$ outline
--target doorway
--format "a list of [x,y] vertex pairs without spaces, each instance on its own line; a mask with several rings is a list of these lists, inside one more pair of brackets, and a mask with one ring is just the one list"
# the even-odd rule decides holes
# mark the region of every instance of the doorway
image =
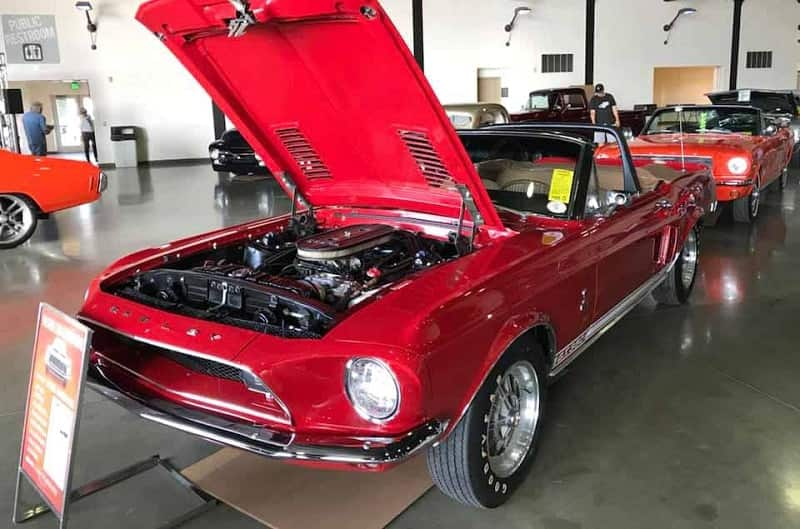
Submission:
[[501,70],[493,68],[479,68],[477,78],[477,102],[486,103],[494,103],[501,104],[503,95]]
[[[29,109],[34,102],[42,103],[44,117],[48,125],[53,125],[53,132],[46,136],[48,154],[64,154],[70,157],[83,158],[75,155],[82,152],[82,147],[79,112],[80,107],[86,108],[90,116],[94,119],[94,111],[88,83],[84,80],[37,80],[33,81],[9,81],[9,88],[21,88],[24,108]],[[20,144],[23,153],[30,152],[21,121],[21,116],[16,116],[20,133]]]
[[79,112],[81,108],[85,108],[91,118],[93,115],[93,107],[91,97],[79,95],[57,95],[52,97],[54,112],[54,131],[57,153],[69,153],[80,152],[82,148],[81,123]]
[[717,86],[719,67],[713,66],[701,66],[699,67],[659,67],[654,69],[654,95],[653,100],[656,105],[661,106],[692,104],[708,104],[709,101],[705,94],[714,91]]
[[487,103],[501,103],[502,83],[500,77],[487,77],[478,79],[478,102]]

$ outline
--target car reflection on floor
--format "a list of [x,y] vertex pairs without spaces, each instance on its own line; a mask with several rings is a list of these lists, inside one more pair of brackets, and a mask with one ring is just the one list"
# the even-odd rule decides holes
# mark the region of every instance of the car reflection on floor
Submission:
[[696,303],[721,304],[734,304],[743,302],[747,298],[757,294],[752,291],[758,288],[759,282],[770,269],[776,251],[785,247],[787,233],[787,227],[783,209],[779,206],[780,192],[776,191],[769,196],[769,203],[764,206],[757,221],[751,225],[735,225],[727,219],[722,219],[718,226],[705,230],[704,252],[699,280],[702,286],[703,296]]
[[223,225],[228,226],[239,224],[255,217],[263,218],[287,214],[290,210],[290,200],[281,187],[270,176],[257,179],[237,179],[231,180],[224,175],[220,175],[219,182],[214,188],[214,207],[222,213]]

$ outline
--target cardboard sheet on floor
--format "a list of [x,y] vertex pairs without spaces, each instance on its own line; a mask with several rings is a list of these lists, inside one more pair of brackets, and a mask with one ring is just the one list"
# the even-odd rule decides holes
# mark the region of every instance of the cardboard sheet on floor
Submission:
[[317,527],[332,529],[382,529],[427,491],[432,485],[426,466],[425,457],[417,457],[387,473],[369,473],[315,470],[270,460],[237,450],[226,448],[186,469],[183,473],[201,488],[218,499],[272,529],[307,529]]

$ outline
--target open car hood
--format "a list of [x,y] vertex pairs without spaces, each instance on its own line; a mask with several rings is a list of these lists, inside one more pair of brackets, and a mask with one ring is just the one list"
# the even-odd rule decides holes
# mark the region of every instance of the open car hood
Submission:
[[376,0],[251,0],[248,4],[239,0],[151,0],[141,6],[136,17],[159,37],[207,91],[261,157],[287,192],[291,194],[294,185],[311,206],[348,206],[394,208],[457,218],[465,190],[487,228],[503,229],[495,209],[446,114],[391,21]]

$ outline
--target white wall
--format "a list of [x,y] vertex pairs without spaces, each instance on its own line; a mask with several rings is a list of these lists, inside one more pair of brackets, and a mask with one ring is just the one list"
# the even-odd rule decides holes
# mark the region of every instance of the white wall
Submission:
[[[54,65],[9,65],[9,80],[35,80],[88,79],[95,108],[98,145],[101,163],[112,161],[109,125],[138,125],[146,130],[145,152],[150,160],[158,160],[207,157],[207,145],[213,138],[213,124],[210,99],[165,47],[133,18],[140,1],[136,0],[93,0],[98,17],[98,50],[91,51],[84,15],[77,11],[72,0],[1,0],[0,9],[1,14],[55,14],[62,63]],[[49,123],[53,116],[47,116]]]
[[[460,0],[456,8],[452,2],[435,0],[424,3],[426,74],[443,103],[476,101],[477,95],[477,74],[479,69],[496,69],[503,73],[503,86],[509,89],[509,97],[502,101],[512,111],[519,110],[532,89],[582,84],[584,75],[584,44],[585,0]],[[541,74],[541,56],[545,53],[571,53],[575,55],[574,72],[565,74]],[[508,35],[504,30],[516,6],[527,6],[533,9],[533,14],[519,16],[509,48],[505,45]]]
[[[763,88],[790,89],[797,86],[800,63],[800,32],[797,27],[800,22],[800,4],[790,0],[750,0],[743,3],[743,17],[738,86],[746,88]],[[746,69],[747,51],[768,51],[773,50],[773,67],[769,69]]]
[[[653,72],[655,67],[672,66],[719,66],[718,88],[728,88],[733,4],[732,0],[714,0],[663,2],[650,1],[644,10],[642,0],[597,0],[597,22],[595,76],[597,82],[604,82],[608,90],[614,94],[621,107],[629,108],[636,104],[653,102]],[[675,15],[679,9],[688,6],[697,7],[698,13],[682,17],[675,25],[668,45],[663,45],[667,35],[663,28]]]
[[[12,80],[88,79],[95,100],[101,161],[110,161],[109,124],[138,125],[146,128],[149,159],[205,158],[207,145],[214,133],[209,98],[163,46],[132,18],[140,0],[93,0],[99,14],[99,49],[91,52],[82,14],[75,10],[73,0],[0,0],[0,13],[56,14],[62,64],[10,66],[9,73]],[[479,68],[499,70],[510,96],[502,101],[511,111],[518,111],[532,89],[583,84],[584,75],[585,0],[425,0],[426,73],[443,103],[475,101]],[[653,101],[653,68],[661,66],[719,66],[718,88],[728,88],[733,0],[597,0],[597,19],[595,80],[605,82],[622,107]],[[792,0],[747,0],[744,5],[740,86],[787,88],[795,85],[800,58],[797,26],[800,22],[800,4]],[[412,42],[411,0],[385,0],[381,1],[410,47]],[[574,72],[566,74],[541,74],[541,55],[545,53],[574,53]],[[747,70],[743,65],[746,50],[773,50],[773,70]],[[681,7],[695,6],[700,13],[678,21],[668,46],[663,45],[665,34],[661,29]],[[517,6],[530,6],[534,13],[520,17],[509,48],[505,28]]]

